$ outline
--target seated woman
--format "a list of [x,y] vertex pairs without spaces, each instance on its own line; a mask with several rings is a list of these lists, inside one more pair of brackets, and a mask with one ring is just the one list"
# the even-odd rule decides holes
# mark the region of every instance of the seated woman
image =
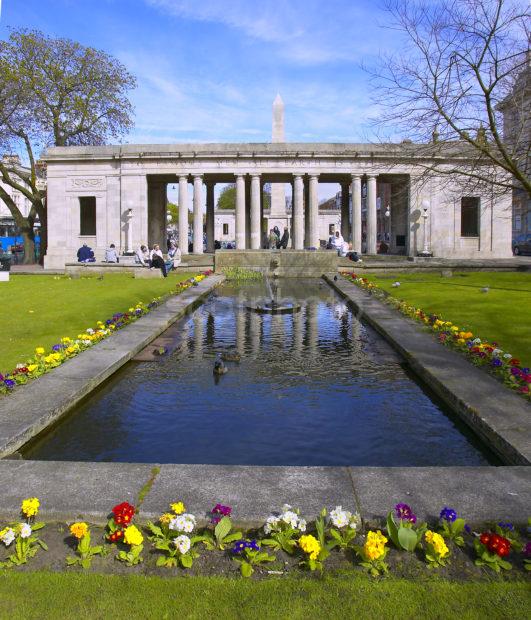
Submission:
[[150,253],[148,249],[145,245],[141,245],[135,252],[135,263],[140,264],[147,267],[151,267]]
[[170,263],[172,268],[175,268],[179,266],[181,262],[181,250],[177,247],[176,242],[172,241],[169,248],[168,253],[168,263]]
[[162,252],[160,248],[159,244],[154,244],[153,248],[150,253],[151,267],[160,268],[164,277],[167,277],[166,263],[165,263]]

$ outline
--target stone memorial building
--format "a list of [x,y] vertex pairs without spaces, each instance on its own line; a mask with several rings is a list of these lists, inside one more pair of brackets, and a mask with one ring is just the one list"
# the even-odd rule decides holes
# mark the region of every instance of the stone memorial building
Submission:
[[[179,244],[183,253],[188,253],[188,203],[193,203],[193,253],[213,252],[216,230],[230,223],[215,220],[215,183],[236,183],[236,202],[234,220],[236,249],[261,249],[263,232],[275,223],[289,226],[293,249],[318,248],[327,240],[330,230],[320,224],[318,183],[337,183],[341,186],[340,203],[340,226],[343,235],[358,253],[376,254],[381,240],[385,240],[388,252],[413,256],[421,253],[450,258],[502,258],[511,256],[511,194],[495,194],[487,189],[479,193],[465,190],[457,178],[443,174],[426,172],[436,163],[439,170],[471,165],[459,143],[451,143],[430,153],[429,145],[420,146],[409,142],[395,144],[288,143],[284,141],[283,105],[279,96],[273,106],[273,143],[230,143],[57,147],[49,148],[43,158],[47,162],[49,239],[44,268],[57,269],[75,260],[77,250],[84,242],[92,247],[98,260],[103,258],[105,248],[114,243],[121,253],[131,253],[141,244],[166,244],[167,185],[179,184]],[[272,208],[264,213],[263,185],[272,184]],[[291,211],[286,209],[285,184],[292,186]],[[206,245],[204,241],[203,216],[206,204]]]

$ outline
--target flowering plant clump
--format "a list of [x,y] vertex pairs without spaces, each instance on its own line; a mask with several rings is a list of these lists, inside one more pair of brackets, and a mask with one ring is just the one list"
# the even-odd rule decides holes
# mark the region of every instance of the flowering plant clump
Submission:
[[531,571],[531,541],[530,541],[526,543],[527,544],[523,547],[523,551],[524,559],[523,561],[525,570],[530,571]]
[[264,533],[269,537],[262,540],[262,544],[273,548],[276,550],[282,549],[291,556],[297,547],[297,537],[306,531],[307,524],[306,520],[300,517],[300,510],[292,508],[289,504],[285,504],[282,509],[279,515],[273,514],[268,517],[264,526]]
[[169,505],[172,512],[163,513],[159,518],[158,525],[148,521],[146,528],[152,533],[149,539],[153,542],[156,549],[164,553],[157,558],[157,566],[172,567],[180,565],[184,568],[192,568],[193,562],[199,555],[193,548],[197,542],[202,540],[201,536],[189,537],[195,527],[196,521],[195,516],[185,512],[186,508],[182,502],[176,502]]
[[508,539],[493,532],[483,532],[479,537],[474,540],[474,546],[477,556],[475,563],[478,566],[486,566],[499,573],[501,569],[505,570],[509,570],[513,567],[509,562],[503,559],[507,557],[511,550],[511,544]]
[[420,322],[437,335],[439,342],[461,352],[475,365],[484,367],[497,376],[509,387],[517,391],[523,396],[531,399],[531,369],[522,365],[521,361],[499,347],[497,343],[484,340],[476,336],[470,331],[460,327],[435,315],[426,313],[420,309],[410,305],[403,301],[387,295],[388,294],[366,278],[350,273],[347,278],[358,286],[384,302],[392,306],[403,314],[415,320]]
[[76,549],[77,557],[73,556],[68,556],[66,559],[66,564],[72,566],[77,564],[81,565],[82,568],[87,569],[91,566],[92,557],[96,555],[104,555],[104,547],[101,545],[91,547],[91,537],[90,530],[87,524],[83,522],[76,522],[71,525],[69,529],[71,534],[78,542]]
[[113,515],[109,520],[107,524],[107,533],[106,537],[109,542],[114,543],[122,541],[124,536],[124,528],[131,523],[135,513],[135,507],[127,502],[122,502],[114,507],[111,511]]
[[329,556],[329,551],[321,546],[320,542],[312,535],[302,535],[298,541],[298,545],[305,554],[305,558],[300,564],[312,571],[318,569],[322,572],[324,560]]
[[240,565],[240,572],[243,577],[249,577],[254,573],[255,567],[276,560],[275,556],[270,555],[266,552],[261,550],[259,543],[254,539],[239,539],[234,544],[231,550],[233,560]]
[[354,539],[361,524],[361,518],[359,513],[345,510],[340,506],[336,506],[329,514],[329,532],[332,539],[328,547],[333,548],[338,546],[342,549],[347,549]]
[[[116,331],[135,321],[157,307],[163,301],[161,296],[153,298],[148,304],[140,301],[125,312],[116,314],[104,321],[98,321],[94,328],[88,328],[74,337],[63,336],[48,352],[41,346],[36,347],[34,356],[23,363],[19,363],[12,371],[0,375],[0,394],[10,394],[16,386],[26,384],[28,380],[36,378],[59,366],[64,362],[111,335]],[[176,295],[191,287],[196,285],[213,272],[206,271],[176,285]]]
[[201,540],[209,550],[216,548],[223,550],[229,545],[242,538],[242,531],[231,532],[233,525],[230,516],[233,508],[217,503],[210,513],[211,517],[211,523],[215,526],[213,532],[205,531]]
[[19,566],[27,563],[28,559],[34,557],[40,547],[44,550],[48,550],[47,545],[34,533],[43,528],[46,524],[35,522],[34,520],[40,506],[39,498],[29,498],[22,501],[21,508],[21,514],[26,518],[26,522],[12,523],[0,531],[0,540],[7,548],[14,542],[15,544],[14,553],[8,557],[6,561],[1,563],[0,566],[5,567]]
[[458,546],[464,546],[464,539],[462,534],[466,526],[465,520],[457,517],[456,511],[445,506],[441,511],[439,517],[441,525],[439,532],[445,539],[453,541]]
[[386,544],[388,540],[380,530],[368,532],[365,544],[362,546],[354,546],[355,551],[361,559],[360,565],[367,569],[370,575],[375,577],[384,574],[388,573],[388,566],[385,561],[388,551]]
[[129,546],[129,550],[120,550],[116,556],[116,559],[123,562],[128,566],[133,566],[142,562],[143,560],[141,555],[143,548],[143,536],[139,529],[134,525],[131,524],[124,529],[123,538],[123,544]]
[[511,545],[511,549],[518,552],[523,549],[523,544],[520,539],[518,532],[512,523],[508,522],[499,522],[492,528],[496,534],[505,538],[509,541]]
[[400,503],[395,506],[395,511],[390,511],[387,518],[387,531],[391,539],[397,548],[411,552],[413,552],[420,543],[427,528],[426,523],[418,524],[416,516],[408,505],[403,503]]
[[429,568],[433,568],[446,565],[449,554],[449,550],[445,542],[443,537],[439,534],[430,530],[425,532],[425,543],[426,541],[425,557],[428,564]]

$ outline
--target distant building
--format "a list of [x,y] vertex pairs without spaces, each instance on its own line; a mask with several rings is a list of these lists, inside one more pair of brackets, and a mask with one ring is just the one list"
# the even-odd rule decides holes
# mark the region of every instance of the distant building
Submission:
[[[13,215],[3,200],[0,197],[0,237],[4,238],[17,236],[18,232]],[[24,217],[27,217],[31,208],[31,203],[27,197],[19,191],[0,181],[0,185],[12,199]],[[4,163],[8,163],[18,165],[23,169],[29,171],[29,169],[25,168],[21,165],[20,158],[16,155],[3,155],[2,159]]]
[[[503,113],[503,130],[504,140],[509,144],[529,176],[531,172],[531,160],[530,156],[531,134],[531,54],[528,54],[528,63],[517,79],[512,92],[497,108]],[[527,193],[516,182],[513,194],[512,235],[514,240],[523,235],[531,235],[531,201]]]

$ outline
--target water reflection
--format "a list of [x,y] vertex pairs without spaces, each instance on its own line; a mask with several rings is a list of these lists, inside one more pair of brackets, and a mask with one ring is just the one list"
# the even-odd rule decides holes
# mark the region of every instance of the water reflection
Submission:
[[[261,283],[238,287],[226,283],[202,307],[181,322],[182,342],[173,355],[156,362],[131,363],[47,437],[27,450],[26,457],[39,459],[94,460],[142,462],[315,465],[482,465],[489,460],[462,430],[408,375],[396,354],[374,331],[359,322],[344,302],[318,281],[284,281],[275,291],[281,301],[301,303],[301,312],[281,315],[259,314],[244,309],[249,302],[257,303],[267,295]],[[230,372],[216,379],[212,371],[216,353],[233,348],[241,354],[241,362],[226,362]]]

